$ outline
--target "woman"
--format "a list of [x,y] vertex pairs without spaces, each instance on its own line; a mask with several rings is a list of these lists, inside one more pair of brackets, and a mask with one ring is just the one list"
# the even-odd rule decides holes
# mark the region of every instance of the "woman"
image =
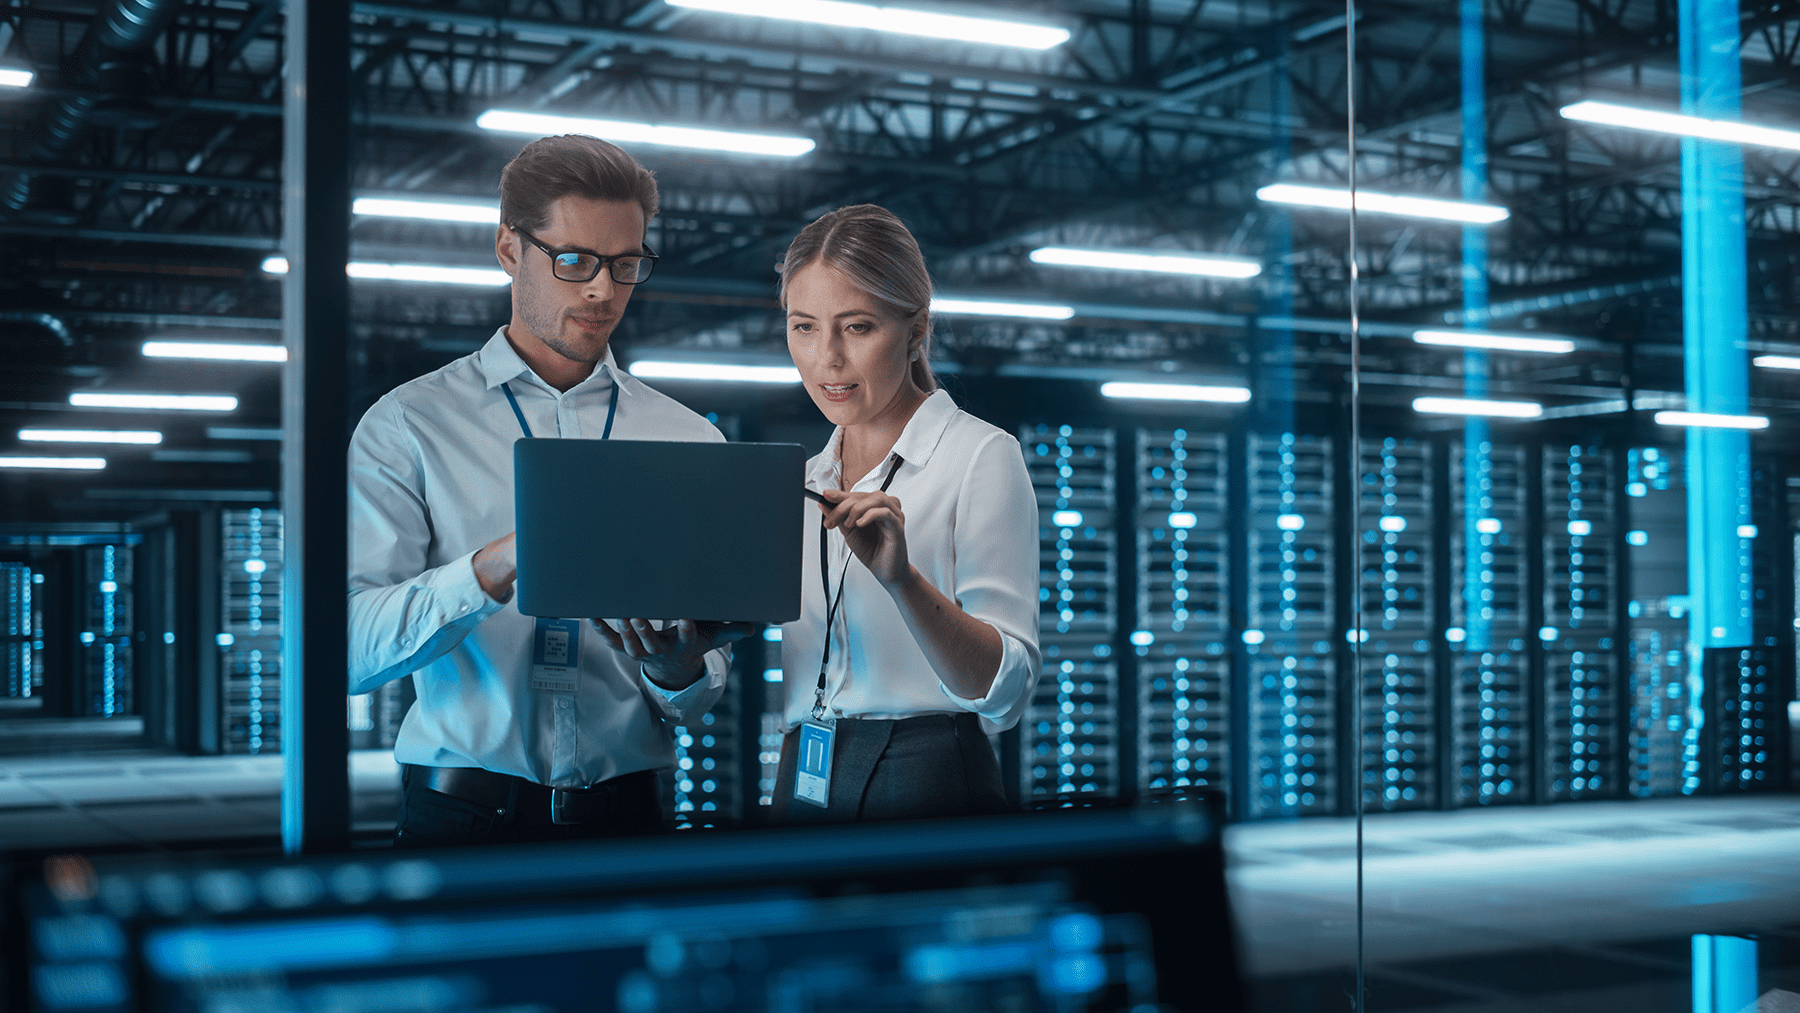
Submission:
[[863,204],[829,213],[802,230],[783,259],[781,293],[790,352],[813,401],[837,427],[825,450],[808,462],[807,486],[822,498],[817,514],[807,511],[802,616],[784,627],[782,645],[786,735],[773,803],[777,818],[792,822],[873,820],[1002,812],[1008,808],[997,762],[985,732],[1014,726],[1030,700],[1041,662],[1037,638],[1037,505],[1018,443],[1012,436],[961,411],[937,385],[929,365],[931,281],[917,243],[894,214]]

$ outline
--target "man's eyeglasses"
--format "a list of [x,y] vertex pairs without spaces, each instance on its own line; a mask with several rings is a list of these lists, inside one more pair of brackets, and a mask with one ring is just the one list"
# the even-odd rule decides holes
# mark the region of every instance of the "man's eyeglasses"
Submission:
[[560,280],[575,283],[585,283],[594,279],[603,267],[607,268],[613,281],[626,285],[634,285],[649,279],[658,257],[645,243],[640,253],[609,256],[602,256],[585,252],[553,250],[523,229],[515,225],[510,227],[534,246],[541,250],[550,258],[553,275]]

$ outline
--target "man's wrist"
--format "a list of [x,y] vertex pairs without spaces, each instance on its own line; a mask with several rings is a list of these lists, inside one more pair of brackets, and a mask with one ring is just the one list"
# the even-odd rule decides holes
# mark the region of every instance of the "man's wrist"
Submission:
[[704,658],[695,660],[690,666],[677,666],[653,665],[647,660],[642,664],[642,671],[645,677],[658,686],[666,690],[677,692],[687,689],[703,678],[706,673]]

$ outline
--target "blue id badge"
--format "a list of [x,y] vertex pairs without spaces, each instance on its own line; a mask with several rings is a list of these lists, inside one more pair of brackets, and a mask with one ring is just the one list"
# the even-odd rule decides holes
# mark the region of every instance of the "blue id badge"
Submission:
[[794,792],[794,799],[824,808],[829,804],[830,777],[835,736],[835,725],[815,717],[809,717],[799,726],[798,759]]
[[580,654],[581,620],[552,618],[536,618],[532,647],[531,689],[543,691],[571,693],[576,691]]

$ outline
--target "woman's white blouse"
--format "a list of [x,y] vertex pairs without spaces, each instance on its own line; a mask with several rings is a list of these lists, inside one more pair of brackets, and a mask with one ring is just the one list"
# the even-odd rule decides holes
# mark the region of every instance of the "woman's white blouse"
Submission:
[[[887,492],[901,503],[909,560],[936,588],[1002,635],[1002,660],[986,697],[966,700],[949,692],[921,650],[891,597],[866,567],[851,556],[840,531],[827,532],[827,560],[833,596],[845,571],[843,598],[833,625],[826,694],[833,714],[842,717],[898,719],[922,714],[970,711],[980,715],[991,732],[1016,725],[1029,702],[1042,664],[1038,638],[1038,503],[1016,438],[960,410],[946,392],[938,389],[917,409],[888,458],[852,486],[853,491],[877,491],[896,454],[903,460]],[[793,728],[812,709],[825,633],[826,600],[818,562],[821,513],[810,501],[804,519],[801,618],[782,627],[782,677],[786,700],[784,727]],[[839,488],[841,428],[808,464],[807,485],[816,490]]]

